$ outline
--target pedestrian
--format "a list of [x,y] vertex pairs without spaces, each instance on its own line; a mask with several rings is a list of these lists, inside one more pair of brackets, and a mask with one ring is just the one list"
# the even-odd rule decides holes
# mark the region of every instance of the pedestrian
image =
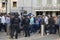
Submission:
[[30,36],[29,29],[29,22],[30,24],[29,16],[25,15],[27,16],[24,16],[23,23],[25,35],[25,37],[29,37]]
[[46,16],[44,17],[45,27],[45,32],[46,34],[48,30],[49,32],[48,27],[48,19],[50,19]]
[[7,31],[7,35],[11,34],[10,33],[10,15],[7,15],[6,19]]
[[1,23],[2,26],[2,31],[3,29],[6,33],[6,20],[4,15],[2,15],[1,20],[2,25]]
[[31,15],[30,22],[30,33],[33,33],[35,31],[34,26],[35,22],[34,21],[34,17],[35,16]]
[[12,34],[13,26],[13,20],[14,16],[12,15],[10,15],[10,38],[12,38]]
[[59,21],[58,16],[56,16],[54,17],[55,23],[55,27],[56,33],[58,31],[59,34]]
[[59,29],[59,37],[60,35],[60,14],[58,17],[58,21]]
[[0,32],[2,27],[1,24],[1,14],[0,16]]
[[41,28],[42,20],[42,16],[40,15],[38,16],[39,26],[39,33],[41,33]]
[[19,26],[20,20],[18,16],[16,14],[11,21],[12,25],[11,29],[12,27],[11,34],[11,38],[13,38],[15,33],[15,38],[17,39],[18,37]]
[[56,32],[55,27],[55,22],[54,17],[50,17],[48,21],[49,21],[49,33],[51,34],[55,34],[56,33],[55,30]]
[[40,29],[39,24],[38,15],[35,20],[35,24],[34,29],[35,27],[35,32],[36,32]]

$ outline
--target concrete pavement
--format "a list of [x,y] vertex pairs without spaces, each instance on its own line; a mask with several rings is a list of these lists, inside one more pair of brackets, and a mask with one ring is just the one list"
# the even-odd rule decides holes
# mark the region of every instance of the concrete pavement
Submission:
[[60,39],[59,35],[55,34],[53,34],[46,36],[48,35],[42,36],[41,35],[36,33],[37,34],[33,34],[29,37],[25,37],[21,35],[20,37],[20,34],[18,39],[9,39],[9,36],[5,35],[7,34],[3,32],[0,32],[0,40],[60,40]]

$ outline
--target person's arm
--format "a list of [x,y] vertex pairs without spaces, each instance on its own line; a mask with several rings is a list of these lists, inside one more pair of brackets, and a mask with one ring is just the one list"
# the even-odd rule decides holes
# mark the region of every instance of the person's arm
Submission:
[[21,19],[19,15],[18,20],[19,18],[19,24],[21,22],[20,18]]

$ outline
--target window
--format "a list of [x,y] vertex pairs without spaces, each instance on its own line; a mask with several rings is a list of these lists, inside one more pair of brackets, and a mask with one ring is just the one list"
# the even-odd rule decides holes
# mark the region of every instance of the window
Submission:
[[52,0],[47,0],[47,4],[52,4]]
[[60,0],[57,0],[57,4],[60,4]]
[[2,2],[2,6],[4,9],[5,5],[5,2]]
[[13,2],[13,7],[17,7],[17,2]]

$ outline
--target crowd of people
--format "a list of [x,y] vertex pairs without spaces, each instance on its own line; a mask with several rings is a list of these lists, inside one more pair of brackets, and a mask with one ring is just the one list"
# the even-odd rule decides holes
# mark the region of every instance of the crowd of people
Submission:
[[[20,17],[18,15],[0,15],[0,31],[5,31],[7,33],[7,35],[10,35],[11,38],[13,38],[13,36],[15,36],[16,39],[18,38],[18,33],[21,33],[21,31],[23,31],[25,35],[25,37],[29,37],[31,35],[31,33],[35,33],[38,32],[38,33],[41,33],[41,25],[44,25],[44,32],[45,32],[45,34],[49,33],[49,34],[56,34],[57,30],[59,34],[59,26],[60,26],[60,16],[52,16],[52,17],[49,17],[50,16],[38,15],[38,16],[34,16],[34,15],[28,16],[28,15],[24,15]],[[15,35],[14,35],[15,34]]]

